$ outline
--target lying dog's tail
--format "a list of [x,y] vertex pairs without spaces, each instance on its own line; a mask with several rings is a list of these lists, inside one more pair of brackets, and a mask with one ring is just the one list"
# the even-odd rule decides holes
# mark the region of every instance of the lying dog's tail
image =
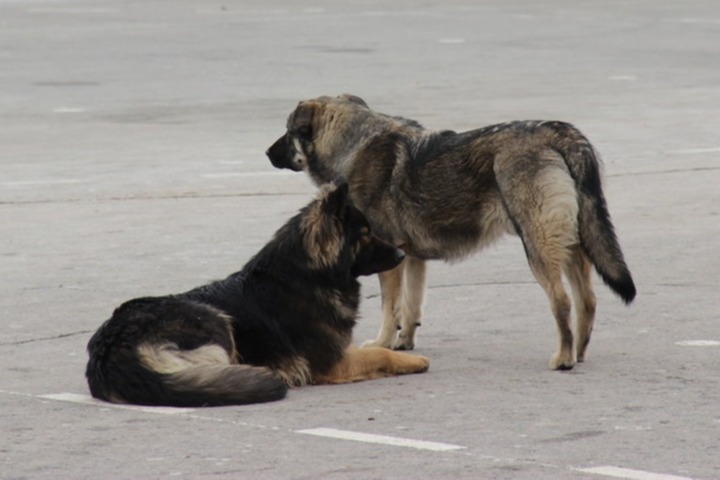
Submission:
[[278,400],[285,397],[287,390],[286,385],[268,368],[234,364],[236,365],[206,365],[188,368],[166,376],[163,380],[168,402],[175,404],[182,403],[199,406],[251,404]]
[[581,244],[603,280],[626,303],[630,303],[636,295],[636,288],[617,239],[602,189],[602,165],[599,156],[588,140],[576,129],[568,124],[562,124],[564,132],[559,132],[560,144],[556,148],[563,156],[578,189],[579,214],[579,233]]
[[207,345],[191,350],[182,350],[172,343],[143,343],[132,351],[109,358],[102,355],[91,355],[86,374],[93,396],[111,402],[184,407],[232,405],[267,402],[281,399],[286,395],[287,387],[283,381],[268,368],[231,363],[228,353],[220,345]]

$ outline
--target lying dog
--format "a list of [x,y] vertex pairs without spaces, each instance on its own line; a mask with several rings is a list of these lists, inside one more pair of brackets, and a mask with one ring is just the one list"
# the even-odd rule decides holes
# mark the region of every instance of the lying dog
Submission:
[[242,270],[222,280],[176,295],[135,299],[122,304],[91,338],[86,374],[92,396],[111,402],[151,405],[191,406],[241,404],[271,401],[283,398],[288,387],[315,384],[352,382],[399,374],[425,372],[429,364],[426,358],[392,351],[384,348],[358,349],[350,346],[360,299],[358,276],[372,274],[396,267],[403,259],[403,252],[373,236],[364,215],[349,203],[347,184],[323,186],[317,198],[286,223],[275,236]]

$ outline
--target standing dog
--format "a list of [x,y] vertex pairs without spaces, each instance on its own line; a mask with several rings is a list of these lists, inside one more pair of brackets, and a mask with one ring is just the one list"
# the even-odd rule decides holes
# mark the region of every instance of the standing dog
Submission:
[[350,344],[358,310],[360,287],[357,277],[395,268],[403,259],[403,252],[373,236],[363,214],[348,203],[348,184],[324,186],[316,199],[283,226],[271,241],[240,271],[227,278],[178,295],[134,299],[121,305],[93,336],[88,345],[89,357],[86,373],[92,396],[111,402],[156,405],[189,406],[241,404],[278,400],[284,397],[288,386],[359,381],[391,375],[422,372],[428,369],[428,359],[382,348],[354,349]]
[[[606,284],[628,304],[637,293],[614,232],[602,190],[600,158],[586,137],[570,124],[553,121],[525,121],[504,123],[462,133],[426,130],[415,121],[377,113],[357,96],[345,95],[301,101],[287,121],[287,131],[266,152],[275,167],[307,172],[317,184],[342,176],[349,182],[352,201],[366,216],[378,236],[402,248],[408,255],[399,268],[379,274],[383,301],[383,324],[374,345],[405,349],[414,349],[415,332],[420,320],[425,281],[425,259],[458,260],[498,239],[504,232],[520,235],[532,273],[548,296],[559,333],[559,347],[549,360],[550,369],[571,369],[577,361],[584,360],[594,321],[596,299],[591,286],[591,264],[595,267]],[[569,280],[576,306],[577,319],[575,347],[570,319],[571,301],[562,284],[563,272]]]

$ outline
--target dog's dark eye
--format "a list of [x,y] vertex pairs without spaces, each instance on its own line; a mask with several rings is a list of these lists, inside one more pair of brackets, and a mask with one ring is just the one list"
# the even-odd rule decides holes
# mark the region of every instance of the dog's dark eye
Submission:
[[365,246],[371,242],[371,238],[370,231],[368,227],[362,227],[360,230],[360,235],[359,242],[361,246]]
[[308,136],[310,135],[312,131],[310,126],[308,125],[302,125],[297,128],[297,133],[303,136]]

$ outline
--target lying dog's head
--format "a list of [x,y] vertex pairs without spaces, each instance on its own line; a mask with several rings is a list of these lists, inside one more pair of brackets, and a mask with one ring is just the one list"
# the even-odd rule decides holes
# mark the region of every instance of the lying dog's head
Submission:
[[322,185],[315,200],[300,211],[295,227],[301,236],[303,248],[301,255],[306,257],[308,265],[314,271],[332,271],[340,274],[347,272],[354,277],[369,275],[391,269],[400,264],[405,256],[403,251],[379,239],[372,234],[369,224],[364,215],[350,203],[348,196],[348,184],[343,180],[338,180],[333,184]]
[[[372,112],[364,101],[357,96],[345,94],[335,97],[325,96],[310,100],[300,102],[287,120],[286,131],[266,152],[274,167],[298,171],[312,171],[325,168],[317,161],[317,157],[323,158],[328,155],[339,155],[345,146],[352,143],[351,135],[353,128],[362,128],[363,120]],[[325,179],[333,178],[334,174]]]

